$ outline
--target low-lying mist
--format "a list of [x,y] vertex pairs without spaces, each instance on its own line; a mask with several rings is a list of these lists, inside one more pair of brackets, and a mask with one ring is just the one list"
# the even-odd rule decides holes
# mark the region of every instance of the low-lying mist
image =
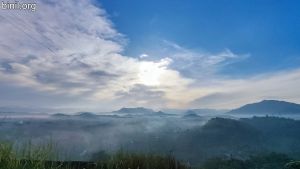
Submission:
[[49,115],[34,115],[30,114],[21,116],[13,115],[15,116],[2,115],[0,122],[0,140],[13,143],[15,147],[20,147],[28,145],[35,145],[52,144],[56,152],[58,152],[60,160],[89,160],[99,156],[114,153],[120,150],[128,152],[159,154],[163,155],[172,154],[177,158],[195,164],[202,162],[207,159],[213,157],[234,157],[240,159],[245,159],[252,155],[271,152],[284,153],[296,158],[300,158],[300,121],[288,118],[276,117],[271,116],[244,118],[225,115],[212,116],[208,116],[190,113],[191,114],[179,115],[158,113],[154,113],[149,115],[128,115],[124,116],[114,115],[97,115],[86,112],[74,115],[57,114]]
[[[16,115],[12,116],[3,116],[0,122],[0,136],[1,140],[13,142],[18,145],[30,142],[34,144],[39,144],[48,143],[55,144],[60,151],[67,153],[68,158],[79,160],[88,160],[92,154],[100,151],[113,152],[122,149],[126,150],[145,151],[152,152],[155,148],[150,146],[156,141],[169,141],[175,137],[178,133],[191,128],[203,125],[209,119],[204,117],[194,118],[185,118],[177,116],[167,116],[169,117],[154,116],[144,117],[146,116],[124,117],[110,115],[85,117],[80,116],[38,115],[33,115],[21,116]],[[169,147],[164,147],[163,151],[167,150],[171,151],[172,148],[170,144]]]

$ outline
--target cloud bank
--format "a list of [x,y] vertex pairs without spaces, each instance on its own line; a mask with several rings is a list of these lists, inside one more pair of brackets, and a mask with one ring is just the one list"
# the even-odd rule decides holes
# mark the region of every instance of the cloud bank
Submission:
[[300,70],[294,70],[254,76],[241,79],[228,79],[219,75],[218,70],[232,63],[249,57],[249,55],[240,55],[233,53],[229,48],[217,53],[203,52],[197,52],[184,48],[173,42],[165,41],[170,50],[166,56],[157,58],[144,54],[137,58],[126,56],[122,53],[126,47],[126,37],[117,31],[104,9],[87,0],[70,1],[49,0],[51,1],[38,1],[36,12],[0,10],[0,23],[0,88],[1,93],[0,100],[3,105],[34,106],[70,107],[81,109],[110,110],[122,107],[142,106],[156,108],[214,107],[221,108],[227,108],[258,99],[268,98],[272,97],[300,102],[300,98],[297,94],[300,74]]
[[[161,98],[165,100],[166,90],[163,89],[176,91],[178,87],[183,88],[190,83],[190,80],[183,78],[177,71],[167,68],[172,60],[164,59],[156,61],[139,61],[138,59],[121,55],[124,47],[124,37],[114,29],[113,24],[108,20],[105,11],[88,1],[80,0],[82,1],[40,1],[37,5],[38,8],[36,12],[13,11],[1,11],[1,25],[0,32],[2,39],[1,43],[0,74],[1,83],[4,84],[8,83],[18,87],[26,87],[32,89],[32,93],[40,92],[65,97],[67,101],[70,97],[82,99],[83,103],[90,102],[101,104],[101,102],[111,102],[112,106],[116,100],[120,101],[120,98],[125,97],[128,92],[133,91],[141,85],[145,86],[143,92],[162,92]],[[147,103],[147,97],[145,97],[144,103]],[[166,78],[170,80],[161,80]]]

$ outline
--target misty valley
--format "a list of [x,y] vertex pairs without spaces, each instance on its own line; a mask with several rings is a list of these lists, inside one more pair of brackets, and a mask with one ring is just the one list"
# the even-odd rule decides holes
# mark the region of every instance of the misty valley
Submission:
[[[129,153],[165,155],[172,155],[177,159],[191,166],[200,166],[209,162],[209,160],[217,158],[222,159],[228,159],[247,160],[253,156],[262,155],[266,155],[274,153],[281,155],[290,161],[300,159],[300,122],[298,119],[300,105],[292,103],[277,101],[262,101],[262,102],[246,105],[231,111],[222,110],[200,109],[183,110],[179,111],[172,110],[156,111],[140,107],[138,108],[123,108],[117,111],[102,113],[81,112],[74,114],[55,113],[49,114],[10,112],[2,112],[0,123],[0,138],[2,142],[8,142],[12,143],[16,150],[29,145],[34,146],[46,144],[51,144],[55,152],[57,152],[57,159],[64,161],[94,161],[107,158],[109,154],[113,154],[121,151]],[[251,112],[256,115],[251,117]],[[285,117],[283,112],[288,112]],[[245,118],[245,113],[249,116]]]

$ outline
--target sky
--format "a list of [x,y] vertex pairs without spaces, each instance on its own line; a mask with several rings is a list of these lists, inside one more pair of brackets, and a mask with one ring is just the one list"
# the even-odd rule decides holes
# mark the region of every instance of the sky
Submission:
[[124,107],[144,107],[156,109],[168,108],[177,109],[203,108],[232,109],[245,104],[267,99],[274,99],[300,103],[300,30],[300,2],[295,1],[221,0],[176,0],[172,1],[162,0],[143,1],[135,0],[80,0],[72,1],[48,0],[34,1],[27,0],[20,3],[36,3],[36,11],[0,9],[0,106],[43,108],[103,111],[115,110]]

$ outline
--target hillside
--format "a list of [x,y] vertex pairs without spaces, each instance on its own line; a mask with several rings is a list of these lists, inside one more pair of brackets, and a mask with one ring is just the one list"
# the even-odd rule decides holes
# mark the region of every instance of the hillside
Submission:
[[300,114],[300,105],[298,104],[288,102],[284,101],[270,100],[263,100],[263,101],[256,103],[248,104],[236,109],[234,109],[228,112],[230,114],[252,114],[257,115],[255,114],[266,115],[275,115],[294,114]]
[[160,117],[165,116],[170,116],[174,114],[172,114],[166,113],[162,111],[157,111],[157,112],[151,109],[146,108],[142,107],[137,107],[133,108],[122,108],[116,111],[113,111],[110,113],[122,116],[162,116]]
[[188,130],[180,134],[177,144],[178,153],[180,157],[190,159],[195,162],[199,160],[198,156],[207,158],[215,156],[238,156],[242,158],[248,156],[250,151],[258,152],[263,151],[262,143],[263,141],[263,135],[259,130],[248,124],[238,120],[227,119],[223,118],[213,118],[207,122],[204,126]]

